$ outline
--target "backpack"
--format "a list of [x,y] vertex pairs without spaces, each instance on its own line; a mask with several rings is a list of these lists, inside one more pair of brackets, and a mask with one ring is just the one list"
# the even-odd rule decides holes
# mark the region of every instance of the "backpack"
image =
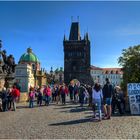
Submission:
[[29,94],[30,99],[34,99],[34,94],[35,93],[31,92]]

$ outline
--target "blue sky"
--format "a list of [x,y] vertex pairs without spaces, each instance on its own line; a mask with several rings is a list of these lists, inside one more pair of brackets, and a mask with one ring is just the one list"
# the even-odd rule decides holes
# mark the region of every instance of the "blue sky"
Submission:
[[13,54],[17,63],[20,57],[26,50],[30,46],[38,57],[41,63],[41,66],[49,70],[50,70],[51,65],[54,69],[63,66],[63,59],[64,55],[63,50],[63,37],[65,32],[67,39],[69,35],[71,23],[71,16],[73,16],[73,21],[77,21],[77,16],[79,16],[80,28],[81,35],[83,38],[84,33],[88,31],[91,44],[91,64],[100,67],[118,67],[117,59],[121,55],[122,49],[132,46],[140,44],[140,2],[129,2],[115,1],[117,2],[109,1],[100,1],[92,2],[94,1],[86,2],[81,1],[75,2],[73,1],[69,2],[65,1],[59,2],[50,1],[52,2],[43,1],[45,2],[30,2],[24,1],[22,2],[0,2],[0,38],[3,42],[3,49],[7,49],[7,54]]

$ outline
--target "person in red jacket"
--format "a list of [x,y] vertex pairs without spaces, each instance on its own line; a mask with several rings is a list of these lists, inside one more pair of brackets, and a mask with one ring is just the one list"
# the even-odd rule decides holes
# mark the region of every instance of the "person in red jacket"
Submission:
[[65,106],[66,100],[66,96],[68,93],[68,88],[63,84],[60,88],[60,96],[61,94],[62,104],[64,104]]
[[47,107],[50,103],[51,99],[51,89],[49,85],[47,85],[43,91],[43,93],[45,96],[45,105],[47,105]]
[[16,111],[16,102],[20,95],[20,93],[18,89],[17,89],[15,85],[14,84],[12,91],[12,100],[13,106],[13,110]]

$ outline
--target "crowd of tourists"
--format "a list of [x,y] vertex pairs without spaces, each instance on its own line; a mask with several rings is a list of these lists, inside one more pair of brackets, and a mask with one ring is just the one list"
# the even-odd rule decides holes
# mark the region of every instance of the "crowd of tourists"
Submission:
[[20,94],[20,89],[15,85],[12,86],[14,87],[6,89],[5,86],[0,93],[0,111],[4,111],[3,112],[10,110],[16,111],[16,102],[20,101],[19,100]]
[[[110,119],[111,115],[112,114],[116,113],[116,109],[121,115],[125,112],[125,104],[124,95],[120,87],[114,88],[112,84],[110,82],[108,78],[106,78],[106,84],[102,86],[98,83],[96,83],[92,86],[78,83],[70,83],[68,86],[63,83],[64,84],[56,84],[52,86],[48,85],[46,85],[40,88],[38,87],[30,87],[28,95],[29,108],[33,108],[35,103],[35,101],[38,106],[44,106],[42,105],[49,106],[51,102],[52,103],[65,105],[67,100],[74,104],[80,104],[81,108],[85,104],[93,109],[93,118],[95,118],[98,116],[99,120],[106,119]],[[0,95],[1,101],[1,111],[16,110],[16,103],[19,99],[20,95],[20,89],[18,89],[15,84],[12,89],[8,89],[4,88],[3,89]]]
[[[102,86],[98,83],[95,83],[94,86],[86,85],[78,83],[72,84],[74,83],[70,83],[70,85],[66,86],[65,84],[59,85],[53,85],[52,87],[48,85],[43,87],[44,88],[30,88],[29,97],[29,107],[32,108],[34,107],[34,103],[37,98],[37,105],[40,106],[44,105],[48,106],[51,103],[56,103],[56,104],[60,103],[63,105],[67,104],[66,103],[67,96],[69,96],[69,98],[70,102],[76,104],[80,104],[81,108],[85,104],[92,108],[93,112],[93,118],[96,118],[96,114],[98,114],[99,120],[106,119],[110,119],[111,115],[112,114],[116,113],[117,109],[118,111],[118,112],[121,116],[125,111],[125,105],[124,94],[121,89],[121,88],[117,86],[117,88],[113,86],[110,82],[108,78],[106,78],[106,84]],[[102,117],[103,115],[104,113],[104,117]]]

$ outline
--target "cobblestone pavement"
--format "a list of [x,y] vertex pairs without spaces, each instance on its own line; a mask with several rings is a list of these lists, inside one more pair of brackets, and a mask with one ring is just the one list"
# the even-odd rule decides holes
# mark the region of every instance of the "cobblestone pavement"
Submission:
[[16,112],[12,111],[6,112],[0,112],[0,138],[2,139],[6,138],[11,139],[20,139],[18,138],[25,139],[31,139],[29,138],[36,139],[43,139],[41,138],[48,139],[87,139],[91,138],[92,139],[97,138],[101,139],[102,138],[107,139],[112,138],[110,139],[116,138],[131,139],[131,138],[135,139],[140,138],[140,116],[114,116],[109,120],[102,120],[101,122],[91,119],[92,113],[93,112],[86,107],[79,107],[79,105],[76,105],[68,103],[64,106],[60,104],[56,105],[57,104],[52,104],[49,106],[35,107],[32,109],[28,108],[28,104],[26,103],[22,103],[18,104],[18,108]]

